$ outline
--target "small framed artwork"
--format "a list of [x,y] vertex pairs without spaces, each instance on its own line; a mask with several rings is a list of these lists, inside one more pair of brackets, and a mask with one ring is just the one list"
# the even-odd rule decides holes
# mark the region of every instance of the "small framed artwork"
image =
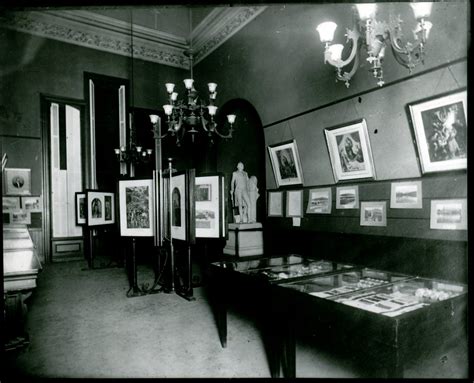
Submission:
[[8,212],[18,210],[20,210],[20,198],[18,197],[9,197],[3,196],[2,198],[2,202],[3,212]]
[[359,189],[358,185],[354,185],[356,186],[338,187],[336,189],[336,209],[359,209]]
[[267,212],[268,217],[283,217],[283,192],[279,191],[269,191],[268,194],[268,214]]
[[430,229],[455,230],[467,230],[467,199],[444,199],[440,200],[431,200],[430,225]]
[[467,168],[467,90],[461,90],[455,92],[434,97],[415,103],[409,105],[412,123],[415,135],[422,173],[427,173],[463,169]]
[[111,192],[106,192],[95,190],[86,190],[86,221],[88,226],[96,226],[114,224],[115,222],[115,194]]
[[86,193],[79,192],[75,192],[75,197],[76,225],[83,225],[87,224],[86,203]]
[[27,225],[31,224],[31,215],[29,211],[22,210],[18,210],[16,211],[11,211],[10,214],[10,224]]
[[268,150],[275,178],[277,187],[303,184],[303,175],[299,156],[295,139],[284,143],[268,146]]
[[218,174],[214,175],[210,175],[196,176],[195,179],[195,229],[197,238],[221,238],[223,235],[223,227],[221,223],[223,216],[222,205],[221,201],[223,197],[222,192],[223,176]]
[[5,185],[6,189],[5,194],[8,195],[31,195],[31,169],[7,168],[5,170]]
[[27,211],[34,212],[42,212],[43,207],[42,202],[42,197],[40,196],[22,196],[21,199],[21,204],[23,209]]
[[365,119],[364,119],[344,125],[325,129],[325,135],[334,176],[336,182],[347,180],[367,178],[375,179],[375,171],[368,133],[367,127]]
[[332,195],[331,188],[319,188],[317,189],[313,189],[309,190],[309,196],[307,208],[306,213],[315,214],[330,214],[332,209]]
[[120,232],[121,236],[141,237],[152,237],[154,234],[154,219],[153,215],[154,211],[153,194],[153,179],[133,179],[131,180],[119,180],[119,203],[120,225]]
[[361,202],[360,226],[387,226],[386,207],[386,201],[371,201],[369,202]]
[[422,208],[422,181],[410,181],[408,182],[393,182],[391,185],[391,191],[390,208],[418,209]]
[[286,213],[286,217],[303,217],[303,190],[287,190]]

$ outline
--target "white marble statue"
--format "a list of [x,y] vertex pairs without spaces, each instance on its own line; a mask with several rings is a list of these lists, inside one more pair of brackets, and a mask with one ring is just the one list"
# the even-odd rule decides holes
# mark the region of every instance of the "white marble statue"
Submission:
[[237,163],[237,170],[233,172],[230,191],[233,204],[233,206],[238,208],[240,218],[240,222],[235,223],[249,223],[249,218],[248,211],[250,207],[250,199],[248,191],[248,186],[249,178],[247,172],[244,171],[244,166],[242,162]]
[[257,213],[257,200],[259,196],[257,184],[257,180],[256,176],[252,176],[249,178],[248,185],[248,190],[250,202],[250,206],[248,210],[248,221],[249,223],[253,223],[257,222],[256,211]]

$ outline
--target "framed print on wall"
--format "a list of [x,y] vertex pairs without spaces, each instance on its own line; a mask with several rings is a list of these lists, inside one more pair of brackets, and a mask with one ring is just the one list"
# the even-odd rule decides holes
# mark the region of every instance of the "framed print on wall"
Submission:
[[303,175],[299,156],[295,139],[290,141],[274,145],[269,145],[268,150],[275,178],[277,187],[303,184]]
[[444,199],[440,200],[431,200],[430,225],[430,229],[455,230],[467,230],[467,199]]
[[287,217],[303,217],[303,190],[290,190],[287,191],[286,214]]
[[31,169],[10,168],[6,168],[4,172],[5,172],[5,195],[31,195]]
[[154,222],[153,183],[153,179],[135,179],[131,180],[119,180],[119,204],[120,226],[120,232],[121,236],[141,237],[152,237],[154,234]]
[[11,197],[3,196],[2,199],[2,203],[3,209],[1,210],[5,213],[11,211],[20,210],[20,198],[18,197]]
[[364,119],[341,126],[327,128],[324,130],[335,181],[348,180],[367,178],[375,179],[375,171],[368,133],[367,127],[365,119]]
[[386,201],[371,201],[369,202],[361,202],[360,226],[387,226],[386,207]]
[[114,224],[115,222],[115,202],[114,204],[115,194],[113,193],[94,190],[86,190],[86,221],[88,226],[96,226]]
[[86,203],[86,193],[80,192],[76,192],[75,195],[75,207],[76,225],[83,225],[87,224]]
[[316,189],[310,189],[309,194],[308,203],[306,213],[315,214],[330,214],[332,209],[332,195],[331,188],[320,188]]
[[267,216],[270,217],[283,217],[283,192],[279,191],[269,191],[268,194],[268,211]]
[[407,182],[393,182],[391,185],[391,191],[390,208],[420,209],[422,208],[422,181],[409,181]]
[[462,90],[441,96],[437,96],[423,101],[411,104],[409,106],[422,172],[427,173],[463,169],[467,169],[467,90]]
[[21,199],[21,204],[23,209],[27,211],[34,212],[42,212],[42,206],[43,208],[42,201],[42,197],[40,196],[22,196]]
[[336,209],[359,209],[359,190],[358,185],[354,185],[356,186],[338,187],[336,189]]
[[22,210],[19,210],[15,211],[11,211],[10,214],[10,224],[16,224],[27,225],[31,224],[31,216],[29,211]]

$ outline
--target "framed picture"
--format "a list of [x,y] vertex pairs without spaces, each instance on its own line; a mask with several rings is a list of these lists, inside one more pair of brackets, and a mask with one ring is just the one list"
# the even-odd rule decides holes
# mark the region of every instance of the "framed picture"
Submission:
[[330,214],[332,209],[332,195],[331,188],[320,188],[316,189],[309,189],[309,196],[307,208],[306,213],[313,214]]
[[20,198],[18,197],[9,197],[3,196],[2,199],[2,208],[4,213],[17,210],[20,210]]
[[361,202],[360,226],[387,226],[386,209],[386,201],[372,201],[370,202]]
[[367,127],[365,119],[364,119],[344,125],[325,129],[325,135],[334,176],[336,182],[347,180],[366,178],[375,179],[375,171],[370,144]]
[[41,196],[23,196],[22,195],[21,200],[22,209],[32,212],[39,212],[41,213],[43,209],[42,198]]
[[455,230],[467,230],[467,199],[444,199],[440,200],[431,200],[430,225],[430,229]]
[[75,195],[75,207],[76,225],[83,225],[87,224],[87,215],[86,211],[87,207],[86,202],[86,193],[80,192],[76,192]]
[[134,179],[130,180],[119,180],[119,204],[120,226],[120,232],[121,236],[143,237],[152,237],[154,234],[154,222],[153,183],[153,179]]
[[10,224],[17,224],[26,225],[31,224],[31,215],[29,211],[22,210],[19,210],[15,211],[11,211],[10,214]]
[[391,185],[391,191],[390,208],[421,209],[422,207],[422,181],[410,181],[408,182],[393,182]]
[[287,217],[303,217],[303,190],[290,190],[287,191],[286,214]]
[[88,226],[96,226],[114,224],[115,222],[115,202],[114,204],[115,195],[114,193],[95,190],[86,190],[86,221]]
[[268,150],[277,186],[277,187],[303,184],[303,175],[299,156],[297,148],[296,140],[268,146]]
[[338,187],[336,189],[336,209],[359,209],[359,188],[357,184],[356,186]]
[[268,194],[268,214],[267,212],[268,217],[283,217],[283,192],[279,191],[269,191]]
[[5,170],[5,185],[6,189],[5,194],[8,195],[31,195],[31,169],[7,168]]
[[195,228],[196,238],[220,238],[224,235],[222,223],[223,218],[222,201],[223,197],[222,193],[223,179],[223,175],[215,174],[217,175],[204,175],[195,177]]
[[463,90],[452,93],[435,97],[409,105],[412,122],[415,134],[417,147],[421,165],[422,173],[427,173],[463,169],[467,169],[467,90]]

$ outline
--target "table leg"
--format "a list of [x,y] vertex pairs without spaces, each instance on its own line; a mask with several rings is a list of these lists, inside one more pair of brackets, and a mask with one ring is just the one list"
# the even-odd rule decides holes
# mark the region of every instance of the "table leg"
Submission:
[[282,353],[281,351],[282,365],[283,373],[285,378],[296,378],[296,348],[295,335],[294,328],[292,324],[287,322],[284,328],[285,328],[282,344]]

